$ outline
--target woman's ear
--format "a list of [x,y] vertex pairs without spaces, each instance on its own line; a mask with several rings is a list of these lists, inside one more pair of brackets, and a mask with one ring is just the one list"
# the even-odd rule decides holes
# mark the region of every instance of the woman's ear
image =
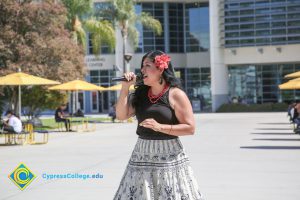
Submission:
[[161,76],[162,74],[164,70],[165,69],[159,69],[160,73]]

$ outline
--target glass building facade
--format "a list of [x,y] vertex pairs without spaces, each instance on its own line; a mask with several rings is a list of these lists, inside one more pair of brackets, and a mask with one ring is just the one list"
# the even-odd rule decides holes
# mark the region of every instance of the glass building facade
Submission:
[[151,30],[141,26],[141,24],[139,29],[141,37],[139,38],[143,41],[139,43],[139,47],[136,52],[146,52],[150,51],[154,49],[164,51],[166,51],[164,43],[164,7],[163,3],[140,3],[136,5],[136,13],[138,13],[143,12],[148,13],[156,19],[159,20],[162,26],[163,30],[161,35],[157,35]]
[[209,47],[209,10],[208,3],[188,3],[190,4],[185,4],[185,30],[186,40],[185,38],[186,44],[186,52],[199,52],[208,51]]
[[[208,3],[162,3],[158,2],[152,3],[146,3],[136,3],[135,10],[137,14],[144,12],[151,14],[155,19],[159,20],[162,26],[163,30],[162,34],[159,36],[154,34],[154,32],[144,27],[140,24],[135,24],[139,32],[139,39],[138,46],[135,53],[145,53],[152,50],[161,50],[168,53],[179,53],[198,52],[209,51],[209,7]],[[106,2],[98,2],[94,3],[94,7],[96,15],[105,19],[112,20],[105,17],[101,10],[109,8],[110,4]],[[106,54],[109,53],[108,48],[105,44],[102,47],[102,53]],[[92,48],[90,39],[89,38],[88,49],[88,53],[92,55]],[[167,19],[167,31],[165,34],[165,25]],[[166,48],[165,44],[169,44]]]
[[188,96],[192,102],[198,101],[199,104],[200,102],[200,110],[198,111],[210,111],[211,109],[211,82],[210,67],[203,67],[199,68],[195,67],[196,68],[183,68],[175,69],[180,72],[180,76],[184,85],[183,85]]
[[[174,53],[195,52],[208,51],[209,47],[209,10],[208,3],[165,3],[140,3],[136,5],[136,13],[145,12],[150,14],[160,21],[164,31],[165,24],[165,20],[168,20],[168,27],[167,38],[164,33],[160,36],[155,35],[153,31],[144,28],[140,25],[137,25],[139,32],[140,32],[139,45],[136,51],[143,53],[152,50],[161,50],[167,52]],[[165,40],[169,41],[166,43],[170,45],[166,48],[165,45]],[[167,14],[167,19],[163,16]]]
[[[135,5],[135,11],[137,14],[144,12],[151,14],[156,19],[160,21],[163,31],[160,36],[155,35],[153,31],[148,29],[137,23],[136,27],[139,32],[139,41],[135,53],[139,53],[143,54],[152,50],[161,50],[167,53],[178,53],[201,52],[209,52],[209,7],[208,3],[186,3],[164,2],[140,2]],[[175,66],[175,71],[180,74],[184,89],[187,93],[191,101],[200,101],[202,110],[208,110],[211,104],[210,81],[210,70],[209,66],[198,67],[194,66]],[[94,112],[104,112],[108,110],[110,103],[116,101],[116,92],[91,92],[90,101],[91,110]],[[91,83],[106,87],[111,85],[109,81],[116,73],[113,69],[109,70],[96,70],[92,69],[89,74]],[[105,19],[109,20],[102,11],[112,5],[107,2],[94,2],[94,8],[96,15]],[[107,45],[103,44],[101,50],[101,55],[110,54],[109,50]],[[88,54],[92,54],[92,46],[89,34],[88,47]]]
[[[95,16],[108,21],[112,22],[112,19],[102,11],[105,10],[111,10],[112,8],[112,7],[111,3],[107,2],[102,2],[100,3],[94,3],[94,14]],[[109,47],[105,42],[101,44],[101,54],[105,54],[114,53],[114,50],[111,51],[109,48]],[[88,46],[87,53],[90,55],[94,54],[93,53],[93,49],[91,39],[91,33],[87,34],[88,38]]]
[[273,64],[253,65],[249,65],[229,66],[229,89],[230,87],[229,95],[231,98],[236,97],[241,97],[244,101],[244,103],[252,104],[253,103],[282,102],[289,102],[294,99],[300,99],[300,91],[292,90],[279,90],[278,85],[287,81],[283,79],[284,76],[290,73],[300,70],[300,63],[282,63],[280,64]]
[[[92,106],[91,110],[94,112],[103,112],[108,110],[110,105],[115,103],[117,99],[116,98],[116,92],[112,91],[103,92],[99,92],[93,91],[95,92],[91,92],[91,106]],[[112,70],[90,70],[90,82],[97,85],[105,87],[107,87],[111,86],[111,78],[116,77],[116,71]]]
[[224,39],[225,47],[233,47],[256,46],[269,45],[292,44],[300,43],[300,0],[242,0],[244,1],[236,0],[224,0]]
[[183,53],[184,51],[184,31],[183,27],[184,27],[183,17],[184,9],[183,11],[184,5],[185,4],[179,3],[170,3],[168,7],[169,25],[169,51],[173,53]]
[[[228,48],[237,48],[237,53],[239,47],[250,47],[277,46],[293,44],[300,44],[300,0],[224,0],[217,6],[221,5],[219,23],[221,27],[221,39],[224,43],[224,52]],[[162,23],[163,33],[159,36],[154,34],[154,32],[142,26],[142,24],[135,24],[139,33],[138,46],[135,51],[136,54],[143,54],[151,50],[161,50],[173,56],[180,54],[185,54],[194,58],[195,52],[209,52],[210,48],[210,40],[209,36],[210,32],[209,5],[207,2],[195,2],[191,3],[179,2],[139,1],[135,7],[135,13],[147,12]],[[292,62],[282,57],[282,61],[275,63],[270,63],[266,58],[259,64],[244,63],[239,65],[227,64],[228,72],[228,76],[229,100],[234,97],[240,97],[244,103],[249,103],[288,102],[294,99],[300,98],[300,92],[293,90],[279,90],[278,85],[287,81],[283,79],[284,75],[300,70],[300,60]],[[204,66],[199,60],[199,65],[191,66],[174,66],[175,70],[182,80],[183,87],[192,103],[200,102],[201,111],[210,111],[212,99],[211,90],[211,79],[210,66]],[[92,111],[103,112],[107,111],[110,103],[116,101],[116,92],[106,92],[104,93],[92,92],[91,101]],[[90,79],[92,83],[103,86],[110,86],[109,80],[117,73],[113,69],[105,70],[93,70],[90,71]],[[95,2],[94,7],[99,16],[105,17],[101,11],[112,5],[107,2]],[[105,43],[102,47],[102,54],[110,54]],[[232,56],[233,61],[229,59],[229,62],[236,63],[241,63],[234,56],[240,56],[239,52],[236,55]],[[88,49],[88,53],[92,54],[92,48],[89,40]],[[281,52],[276,52],[275,56]],[[135,69],[137,73],[140,69]],[[287,49],[282,47],[283,51]],[[277,55],[283,56],[283,53]]]

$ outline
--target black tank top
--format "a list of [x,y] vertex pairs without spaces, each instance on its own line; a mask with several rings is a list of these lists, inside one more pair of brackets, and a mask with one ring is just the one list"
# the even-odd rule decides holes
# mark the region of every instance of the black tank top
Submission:
[[142,97],[138,99],[142,102],[139,102],[135,109],[135,113],[138,121],[138,125],[136,133],[138,134],[140,138],[144,139],[155,140],[166,140],[170,139],[179,138],[178,137],[155,131],[151,129],[140,126],[139,125],[141,122],[148,118],[152,118],[156,120],[158,123],[165,124],[179,124],[178,120],[175,115],[175,111],[171,108],[169,101],[169,88],[166,93],[155,103],[154,104],[150,102],[147,95],[148,91],[146,90],[142,92],[141,93]]

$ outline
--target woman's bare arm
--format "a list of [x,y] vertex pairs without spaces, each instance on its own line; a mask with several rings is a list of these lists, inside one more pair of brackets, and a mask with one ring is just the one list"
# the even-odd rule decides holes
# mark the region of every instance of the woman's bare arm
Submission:
[[133,115],[134,115],[135,111],[131,104],[131,100],[129,98],[129,87],[136,82],[136,77],[134,73],[130,72],[123,75],[130,81],[122,81],[122,87],[120,93],[120,95],[116,104],[116,118],[120,120],[125,120],[129,118]]
[[129,88],[127,88],[123,86],[121,90],[120,95],[117,102],[116,107],[116,118],[120,120],[125,120],[129,118],[135,113],[134,109],[131,104],[131,101],[127,98],[129,98]]

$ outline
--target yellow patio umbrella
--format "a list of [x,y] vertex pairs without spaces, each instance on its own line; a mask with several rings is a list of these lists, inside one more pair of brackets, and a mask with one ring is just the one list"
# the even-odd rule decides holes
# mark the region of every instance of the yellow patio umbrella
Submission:
[[21,86],[30,85],[51,85],[60,84],[60,82],[55,81],[39,77],[35,76],[20,72],[16,72],[18,73],[14,73],[1,77],[0,78],[0,85],[11,86],[19,86],[19,96],[18,94],[19,102],[19,115],[21,118]]
[[[105,89],[105,90],[110,91],[116,91],[121,90],[122,86],[122,84],[118,84],[113,86],[112,86]],[[131,85],[129,89],[130,90],[134,90],[134,85]]]
[[300,77],[300,71],[297,72],[296,72],[289,74],[285,75],[284,78],[296,78]]
[[79,91],[81,90],[86,91],[90,91],[97,90],[102,91],[106,90],[106,88],[89,83],[85,81],[79,80],[76,80],[72,81],[55,86],[48,88],[51,90],[58,90],[75,91]]
[[294,79],[287,82],[283,84],[279,85],[279,88],[282,90],[289,90],[300,89],[300,78],[296,78],[298,79]]
[[[78,91],[105,91],[106,89],[106,88],[92,84],[88,82],[80,80],[76,80],[68,82],[56,86],[50,87],[49,90],[58,90],[71,91],[76,92],[76,103],[77,101],[77,95]],[[74,105],[76,106],[75,109],[77,109],[77,103]]]

